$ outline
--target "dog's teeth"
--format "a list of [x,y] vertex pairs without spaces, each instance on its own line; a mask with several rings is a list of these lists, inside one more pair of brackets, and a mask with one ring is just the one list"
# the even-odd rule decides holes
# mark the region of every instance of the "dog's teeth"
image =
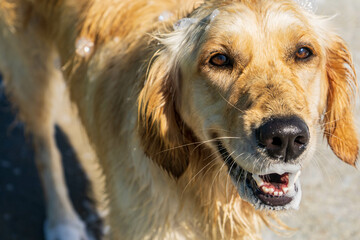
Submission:
[[285,194],[289,191],[289,188],[287,187],[283,187],[282,189]]
[[274,194],[275,196],[279,196],[279,192],[277,191],[275,191]]
[[301,170],[299,170],[296,174],[294,178],[294,183],[296,183],[296,182],[299,177],[301,173]]
[[273,188],[269,188],[269,193],[272,194],[274,193],[274,189]]
[[282,196],[284,193],[281,191],[279,191],[278,194],[278,196]]
[[253,179],[254,179],[258,186],[259,187],[261,187],[264,183],[264,182],[258,175],[254,174],[252,174]]
[[269,193],[269,191],[270,189],[264,186],[262,186],[261,189],[261,191],[265,193]]
[[301,170],[300,170],[294,174],[292,174],[287,185],[288,185],[289,189],[289,191],[292,191],[294,189],[294,185],[300,176],[301,172]]

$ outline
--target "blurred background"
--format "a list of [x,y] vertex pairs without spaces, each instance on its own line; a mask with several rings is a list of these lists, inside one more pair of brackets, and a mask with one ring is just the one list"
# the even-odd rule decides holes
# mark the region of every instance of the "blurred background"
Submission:
[[[276,235],[269,230],[264,231],[264,238],[268,240],[279,239],[310,240],[360,240],[360,172],[337,159],[323,142],[319,142],[319,148],[314,159],[308,165],[302,174],[303,198],[300,210],[288,213],[282,217],[283,221],[291,227],[299,229],[287,238]],[[43,222],[45,218],[44,200],[40,183],[34,163],[30,139],[24,137],[24,126],[16,120],[9,104],[4,94],[2,83],[0,79],[0,240],[43,240]],[[349,44],[358,72],[360,72],[360,0],[318,0],[318,14],[330,16],[337,15],[332,21],[337,31]],[[70,195],[76,209],[89,226],[95,236],[99,234],[100,219],[94,214],[91,200],[86,197],[86,190],[88,183],[77,162],[76,157],[62,133],[57,130],[57,140],[62,152],[66,178],[70,191]],[[357,125],[360,129],[360,105],[358,104],[356,110]]]

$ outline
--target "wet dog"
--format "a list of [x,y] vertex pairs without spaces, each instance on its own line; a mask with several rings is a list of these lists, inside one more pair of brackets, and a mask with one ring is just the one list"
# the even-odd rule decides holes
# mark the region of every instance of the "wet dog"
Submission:
[[[358,154],[358,142],[354,127],[351,106],[356,87],[355,73],[350,54],[343,40],[330,30],[326,21],[301,8],[295,1],[285,0],[192,1],[96,0],[79,1],[7,0],[0,8],[0,66],[10,98],[34,139],[39,169],[44,185],[48,208],[48,237],[55,239],[86,239],[84,227],[69,203],[62,177],[58,151],[53,138],[55,124],[59,124],[66,130],[71,124],[64,124],[62,108],[71,109],[68,95],[74,104],[101,165],[106,179],[106,190],[109,199],[111,234],[113,239],[251,239],[260,237],[259,230],[261,222],[267,222],[269,210],[279,211],[298,208],[301,199],[300,174],[303,163],[313,156],[318,130],[322,131],[334,153],[344,162],[354,165]],[[60,59],[61,68],[56,68],[56,59]]]

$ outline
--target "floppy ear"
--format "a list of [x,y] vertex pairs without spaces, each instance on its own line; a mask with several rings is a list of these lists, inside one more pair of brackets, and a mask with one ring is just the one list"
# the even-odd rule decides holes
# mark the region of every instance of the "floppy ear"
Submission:
[[180,177],[186,169],[188,165],[188,159],[189,152],[186,146],[189,134],[189,130],[182,121],[176,109],[177,99],[179,92],[179,70],[163,50],[154,57],[153,61],[150,65],[144,86],[139,97],[139,125],[141,138],[146,154],[154,161],[176,178]]
[[352,106],[357,89],[356,76],[350,53],[344,41],[339,36],[333,36],[330,40],[330,44],[326,51],[327,58],[326,66],[328,85],[326,112],[324,118],[324,133],[331,148],[335,155],[345,162],[354,166],[358,155],[359,148],[358,144],[357,133],[355,129],[352,110]]

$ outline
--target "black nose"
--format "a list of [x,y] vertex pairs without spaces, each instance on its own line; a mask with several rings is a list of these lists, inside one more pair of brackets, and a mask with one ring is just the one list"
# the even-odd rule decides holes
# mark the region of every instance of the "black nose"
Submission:
[[256,131],[256,136],[259,146],[266,149],[268,155],[273,158],[282,160],[286,162],[295,159],[301,155],[301,154],[306,148],[310,138],[309,130],[306,124],[303,120],[295,116],[290,117],[282,118],[273,118],[269,120],[259,127]]

